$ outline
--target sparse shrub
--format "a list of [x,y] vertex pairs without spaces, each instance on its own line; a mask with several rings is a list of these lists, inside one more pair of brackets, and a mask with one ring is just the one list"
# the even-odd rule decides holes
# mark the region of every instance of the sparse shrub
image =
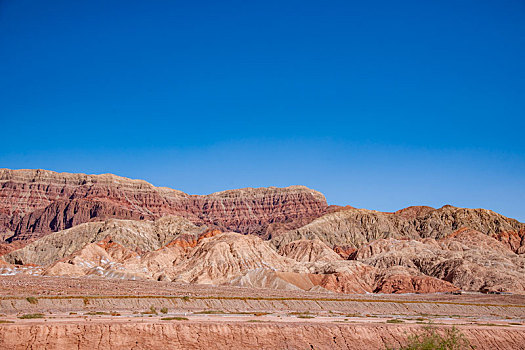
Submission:
[[396,324],[399,323],[404,323],[404,321],[399,319],[391,319],[389,320],[388,320],[385,322],[390,323]]
[[316,316],[307,311],[305,312],[293,312],[289,313],[289,316],[296,316],[297,318],[308,319],[313,318]]
[[188,318],[184,317],[165,317],[160,319],[163,320],[167,321],[174,320],[180,320],[178,321],[184,320],[188,320]]
[[83,299],[83,301],[84,305],[88,305],[90,304],[90,300],[86,297],[81,298]]
[[188,296],[184,296],[183,298],[182,296],[182,300],[186,302],[190,301],[190,297]]
[[160,312],[164,314],[168,313],[168,308],[164,307],[160,309]]
[[149,315],[157,314],[157,311],[155,307],[154,306],[150,306],[150,307],[149,311],[141,312],[144,314],[151,314]]
[[36,313],[32,314],[27,314],[17,317],[20,319],[35,319],[44,318],[44,315],[40,313]]
[[194,314],[203,314],[207,315],[212,314],[225,314],[225,312],[224,311],[214,310],[203,310],[205,311],[194,312]]
[[38,299],[35,297],[27,297],[26,300],[31,304],[38,304]]
[[[398,349],[401,350],[457,350],[470,349],[470,343],[462,333],[458,329],[454,327],[446,329],[445,328],[444,335],[439,334],[434,327],[428,326],[424,327],[422,332],[408,337],[408,344],[405,346]],[[388,349],[394,349],[392,348],[387,348]]]

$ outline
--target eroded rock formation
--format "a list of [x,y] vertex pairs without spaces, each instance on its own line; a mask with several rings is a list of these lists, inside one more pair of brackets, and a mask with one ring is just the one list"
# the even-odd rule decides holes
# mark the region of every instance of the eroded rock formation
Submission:
[[438,209],[427,207],[410,207],[394,213],[386,213],[362,209],[345,209],[326,214],[304,226],[284,233],[272,239],[272,243],[278,248],[290,242],[301,239],[319,239],[331,247],[359,247],[374,240],[391,238],[398,239],[443,238],[462,228],[470,228],[501,241],[516,253],[523,253],[525,241],[525,224],[485,209],[476,209],[458,208],[448,205]]
[[[166,217],[153,222],[141,222],[138,229],[132,221],[111,219],[111,225],[99,226],[93,230],[92,223],[83,224],[71,229],[49,235],[5,256],[7,262],[30,264],[37,263],[46,264],[37,271],[32,269],[30,273],[57,276],[96,276],[110,278],[163,280],[186,283],[213,284],[229,284],[235,286],[344,293],[358,293],[445,292],[458,289],[449,283],[426,275],[419,271],[406,269],[402,271],[398,268],[395,274],[389,273],[391,266],[377,267],[360,261],[344,260],[321,241],[302,240],[290,243],[277,253],[267,241],[253,235],[243,235],[231,232],[223,233],[217,230],[206,230],[194,226],[185,219],[174,217]],[[73,245],[82,247],[69,255],[64,255]],[[72,244],[71,240],[78,236],[85,236],[84,240]],[[15,266],[6,266],[3,271],[17,271]],[[79,231],[83,228],[87,229],[86,234]],[[17,272],[30,272],[21,268]],[[139,246],[134,246],[133,241],[139,242]]]
[[382,269],[388,269],[394,267],[403,267],[415,270],[419,273],[452,283],[455,286],[468,291],[505,292],[525,293],[525,258],[515,253],[509,248],[495,239],[472,229],[461,229],[448,236],[439,240],[429,238],[421,240],[406,240],[384,239],[376,240],[359,248],[353,258],[366,264]]
[[2,230],[0,248],[4,261],[0,263],[0,274],[28,273],[61,276],[100,276],[109,278],[162,280],[187,283],[228,284],[237,286],[346,293],[418,293],[451,292],[458,290],[525,293],[525,224],[485,209],[468,209],[445,206],[438,209],[420,206],[387,213],[350,207],[328,206],[322,193],[300,186],[239,189],[198,196],[112,175],[61,174],[42,170],[2,170],[0,174],[0,226]]

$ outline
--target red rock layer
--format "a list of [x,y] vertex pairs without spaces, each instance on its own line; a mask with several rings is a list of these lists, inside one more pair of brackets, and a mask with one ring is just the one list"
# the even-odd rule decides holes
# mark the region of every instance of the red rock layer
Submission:
[[355,247],[351,246],[348,245],[344,246],[335,245],[333,248],[334,251],[345,260],[349,259],[357,250]]
[[505,231],[501,232],[493,237],[498,240],[504,244],[510,249],[518,254],[525,254],[525,227],[518,231]]
[[168,247],[178,246],[186,250],[189,249],[194,248],[201,240],[205,238],[209,238],[217,235],[223,233],[221,230],[215,229],[210,229],[201,234],[197,237],[190,235],[182,235],[178,237],[174,240],[166,245],[165,247],[170,248]]
[[68,174],[42,170],[18,170],[0,169],[0,229],[4,232],[12,232],[9,242],[35,239],[48,233],[65,229],[89,221],[98,221],[110,218],[131,219],[136,220],[153,219],[166,215],[178,215],[186,218],[197,224],[204,224],[214,226],[224,230],[250,234],[265,235],[269,225],[279,223],[286,224],[287,228],[296,228],[322,215],[327,209],[326,200],[322,194],[302,186],[295,186],[284,188],[250,188],[220,192],[207,195],[190,195],[172,189],[156,187],[142,180],[133,180],[108,174],[100,175]]

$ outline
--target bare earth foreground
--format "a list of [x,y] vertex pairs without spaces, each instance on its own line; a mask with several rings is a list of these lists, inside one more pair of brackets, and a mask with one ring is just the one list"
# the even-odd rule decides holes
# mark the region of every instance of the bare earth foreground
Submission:
[[428,322],[441,331],[454,325],[464,334],[475,349],[525,349],[525,296],[511,295],[453,294],[353,295],[232,287],[176,284],[169,282],[139,281],[122,281],[92,278],[40,277],[18,275],[0,277],[0,348],[5,349],[227,349],[235,348],[254,349],[380,349],[405,345],[407,336],[419,332]]

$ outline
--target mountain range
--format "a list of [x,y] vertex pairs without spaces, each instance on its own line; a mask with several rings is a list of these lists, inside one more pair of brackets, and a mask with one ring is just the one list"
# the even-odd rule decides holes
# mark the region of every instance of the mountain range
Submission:
[[236,189],[205,195],[190,195],[183,192],[109,174],[95,175],[60,173],[44,170],[0,170],[0,274],[18,274],[164,280],[182,283],[226,284],[245,287],[344,293],[414,293],[470,291],[477,292],[508,292],[525,294],[525,224],[486,209],[459,208],[447,205],[437,209],[425,206],[415,206],[389,213],[357,208],[329,205],[320,192],[301,186]]

